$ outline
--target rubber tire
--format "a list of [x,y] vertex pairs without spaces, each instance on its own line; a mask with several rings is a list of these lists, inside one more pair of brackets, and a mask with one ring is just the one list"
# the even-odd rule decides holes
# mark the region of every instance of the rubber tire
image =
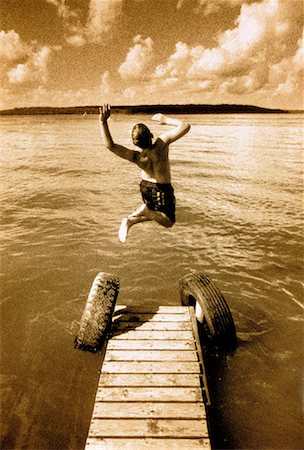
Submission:
[[119,279],[109,273],[100,272],[95,278],[90,291],[80,323],[78,335],[75,339],[75,347],[84,350],[95,352],[102,346],[104,339],[111,324],[111,320],[119,290]]
[[205,334],[210,341],[217,346],[226,350],[233,350],[236,346],[236,331],[231,312],[223,296],[208,275],[204,273],[190,273],[180,279],[179,283],[180,289],[180,296],[182,305],[191,305],[195,307],[197,321],[202,324]]

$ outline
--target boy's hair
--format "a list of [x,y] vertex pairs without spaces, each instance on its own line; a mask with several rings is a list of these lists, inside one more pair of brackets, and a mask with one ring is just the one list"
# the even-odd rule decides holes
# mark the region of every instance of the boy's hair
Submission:
[[134,144],[142,149],[151,147],[153,134],[152,134],[147,126],[141,123],[134,125],[133,129],[132,130],[132,139]]

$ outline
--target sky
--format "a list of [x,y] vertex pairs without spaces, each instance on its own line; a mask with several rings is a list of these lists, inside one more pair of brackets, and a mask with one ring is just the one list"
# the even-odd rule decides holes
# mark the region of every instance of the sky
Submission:
[[30,106],[81,106],[108,103],[115,105],[159,104],[243,104],[274,108],[303,109],[303,0],[0,0],[0,109]]

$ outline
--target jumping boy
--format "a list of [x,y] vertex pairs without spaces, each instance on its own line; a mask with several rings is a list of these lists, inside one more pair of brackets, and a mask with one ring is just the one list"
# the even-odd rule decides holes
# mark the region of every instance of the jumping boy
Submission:
[[140,151],[132,150],[118,144],[114,143],[109,130],[107,121],[111,113],[110,105],[104,105],[100,110],[100,125],[103,144],[111,151],[122,158],[126,159],[138,165],[141,170],[141,177],[140,190],[144,204],[127,217],[122,220],[119,232],[119,239],[123,244],[126,240],[129,229],[135,224],[148,221],[155,221],[159,224],[167,228],[172,227],[175,222],[175,201],[174,190],[171,184],[171,175],[169,157],[169,144],[175,141],[187,133],[190,129],[190,125],[180,120],[168,117],[159,113],[154,115],[151,119],[162,124],[175,126],[176,127],[162,134],[152,143],[153,136],[149,129],[146,125],[139,123],[134,126],[132,132],[132,139],[134,144],[142,150]]

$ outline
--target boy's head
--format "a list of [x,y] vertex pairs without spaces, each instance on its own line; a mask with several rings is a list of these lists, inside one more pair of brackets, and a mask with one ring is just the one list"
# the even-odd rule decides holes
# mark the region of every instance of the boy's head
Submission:
[[142,149],[151,147],[152,146],[152,142],[153,134],[152,134],[147,126],[141,123],[134,125],[134,126],[132,130],[132,139],[134,144]]

